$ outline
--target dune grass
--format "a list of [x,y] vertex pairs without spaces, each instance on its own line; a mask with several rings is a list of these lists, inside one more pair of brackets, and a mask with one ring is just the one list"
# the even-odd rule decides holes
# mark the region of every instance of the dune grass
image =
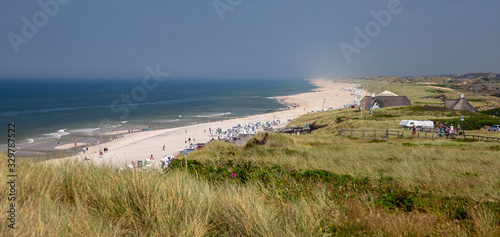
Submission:
[[[69,162],[59,165],[29,162],[18,162],[17,236],[327,236],[331,235],[422,236],[428,235],[447,236],[467,235],[478,236],[496,236],[500,234],[500,156],[494,144],[482,142],[465,143],[446,140],[425,140],[421,139],[374,142],[366,140],[352,140],[328,134],[289,135],[259,133],[247,146],[241,147],[221,142],[214,142],[202,150],[175,161],[169,169],[163,172],[118,171],[107,166],[95,166]],[[4,223],[0,228],[0,236],[9,236],[14,233]],[[7,209],[6,195],[1,195],[0,200],[2,211]],[[2,155],[0,164],[6,168],[6,158]],[[8,213],[1,211],[0,218],[5,221]],[[1,182],[0,189],[7,190],[6,182]],[[0,169],[0,174],[5,178],[7,169]]]

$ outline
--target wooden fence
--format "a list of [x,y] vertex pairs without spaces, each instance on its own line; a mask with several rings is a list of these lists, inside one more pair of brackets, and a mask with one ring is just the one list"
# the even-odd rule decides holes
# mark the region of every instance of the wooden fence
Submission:
[[338,129],[338,136],[346,135],[354,137],[359,137],[363,139],[391,139],[418,138],[429,138],[434,139],[439,138],[462,139],[476,139],[480,141],[495,142],[500,142],[500,138],[496,137],[491,137],[475,135],[457,134],[449,134],[448,137],[445,133],[441,133],[434,131],[416,131],[415,136],[413,136],[413,131],[407,130],[376,129]]
[[306,126],[302,127],[287,127],[278,129],[274,129],[273,132],[285,133],[296,134],[300,134],[306,132],[310,132],[310,127]]

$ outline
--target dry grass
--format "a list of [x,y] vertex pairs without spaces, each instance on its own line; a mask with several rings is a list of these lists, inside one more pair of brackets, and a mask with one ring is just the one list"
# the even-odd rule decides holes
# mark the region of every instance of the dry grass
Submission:
[[[6,222],[8,206],[7,195],[0,195],[0,218],[4,221],[0,228],[0,236],[264,236],[458,236],[500,236],[500,147],[497,143],[477,142],[459,142],[452,140],[405,139],[376,142],[338,137],[332,133],[338,124],[339,111],[305,116],[295,122],[300,123],[315,119],[328,126],[304,135],[272,134],[261,133],[256,135],[250,144],[243,147],[215,141],[202,150],[191,154],[185,165],[179,161],[166,172],[117,171],[107,166],[96,166],[70,162],[59,165],[24,161],[17,162],[17,223],[15,232],[8,228]],[[379,120],[342,121],[342,126],[394,126],[394,118],[381,116]],[[236,172],[237,165],[245,168],[238,171],[247,176],[247,180],[231,179],[228,172]],[[7,177],[7,158],[0,154],[0,176]],[[315,174],[318,178],[297,178],[292,175],[307,173]],[[404,117],[407,110],[380,110],[385,113],[399,112],[398,116]],[[1,182],[0,189],[3,194],[8,189],[7,183]],[[348,110],[339,115],[345,117],[355,111]],[[189,168],[188,163],[196,165],[198,170]]]
[[[115,171],[111,168],[78,164],[69,162],[59,166],[28,162],[19,162],[18,169],[17,236],[222,236],[286,236],[359,235],[408,236],[438,235],[443,236],[470,235],[491,236],[500,234],[497,212],[482,204],[467,209],[468,219],[456,221],[445,216],[439,211],[423,210],[404,211],[388,209],[374,201],[378,195],[369,190],[347,191],[338,197],[338,188],[323,182],[305,183],[289,180],[285,184],[274,181],[267,183],[253,181],[248,183],[230,182],[211,182],[181,169],[164,172]],[[488,201],[498,202],[500,198],[500,158],[497,151],[488,151],[485,143],[464,144],[450,141],[429,141],[423,140],[377,143],[366,141],[353,141],[328,135],[311,135],[293,136],[273,133],[265,145],[247,148],[216,142],[189,157],[219,167],[227,160],[251,161],[263,167],[277,164],[287,169],[305,170],[324,169],[340,174],[349,174],[355,177],[368,177],[374,182],[382,176],[397,178],[397,182],[403,189],[429,193],[438,197],[461,197],[479,202]],[[282,191],[297,192],[297,188],[306,190],[294,198],[287,197]],[[14,233],[5,224],[0,227],[1,236],[8,236]],[[2,210],[7,210],[7,197],[3,194],[0,200]],[[7,212],[1,211],[0,218],[6,220]],[[8,190],[4,181],[0,186],[0,190]],[[2,157],[1,165],[6,167],[6,158]],[[0,173],[5,177],[6,173],[4,168]],[[412,142],[415,146],[401,145]]]

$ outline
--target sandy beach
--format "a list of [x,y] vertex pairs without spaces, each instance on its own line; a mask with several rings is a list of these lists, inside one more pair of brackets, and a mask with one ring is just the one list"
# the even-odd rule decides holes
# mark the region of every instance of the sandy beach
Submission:
[[[325,108],[341,106],[352,102],[354,97],[347,91],[341,90],[341,88],[350,88],[359,86],[354,84],[336,83],[323,79],[315,79],[309,81],[317,88],[312,92],[280,97],[274,97],[284,103],[298,105],[298,107],[292,109],[234,119],[203,123],[182,127],[130,133],[124,133],[121,131],[122,136],[109,142],[90,147],[86,153],[81,152],[77,155],[48,162],[58,162],[70,159],[83,161],[86,156],[90,160],[84,162],[89,162],[97,164],[106,164],[121,167],[135,163],[139,160],[149,159],[153,154],[154,160],[152,164],[156,166],[160,164],[160,159],[166,155],[171,156],[186,148],[185,139],[191,138],[198,142],[207,142],[213,138],[209,135],[209,128],[214,129],[227,129],[239,124],[263,122],[274,120],[280,120],[284,122],[279,126],[286,126],[287,119],[294,119],[309,112],[314,111],[321,110],[324,102]],[[109,149],[100,159],[99,152],[105,148]]]

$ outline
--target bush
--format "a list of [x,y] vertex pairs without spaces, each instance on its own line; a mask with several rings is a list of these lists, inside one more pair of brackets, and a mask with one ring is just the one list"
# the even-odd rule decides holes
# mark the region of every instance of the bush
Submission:
[[454,124],[454,126],[458,125],[458,124],[462,126],[462,129],[471,130],[477,130],[487,126],[490,126],[496,124],[500,124],[500,119],[491,117],[490,116],[482,115],[482,116],[478,114],[478,116],[474,117],[469,117],[465,118],[463,122],[463,127],[460,118],[444,119],[435,119],[433,120],[435,124],[439,123],[439,122],[443,124],[445,123],[450,124]]
[[389,209],[392,209],[399,208],[407,212],[412,211],[417,203],[418,199],[414,194],[408,191],[404,190],[396,190],[396,191],[383,194],[378,201],[381,205]]
[[270,137],[270,133],[266,132],[260,132],[254,136],[250,139],[248,140],[244,147],[246,148],[250,148],[254,147],[258,145],[265,145],[269,139]]

